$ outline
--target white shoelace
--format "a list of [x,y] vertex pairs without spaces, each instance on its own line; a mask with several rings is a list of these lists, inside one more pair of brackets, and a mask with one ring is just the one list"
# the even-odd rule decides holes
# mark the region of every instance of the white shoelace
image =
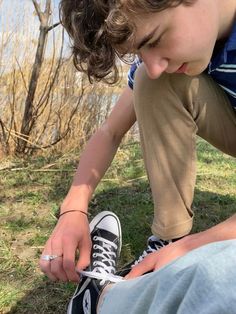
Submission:
[[83,275],[84,276],[89,277],[95,279],[101,280],[100,285],[104,285],[105,281],[109,281],[115,283],[123,281],[124,279],[123,277],[112,274],[104,273],[100,273],[93,271],[92,272],[86,271],[80,271],[79,273]]
[[115,271],[116,271],[115,267],[116,253],[111,250],[113,247],[116,251],[118,246],[114,243],[108,240],[98,236],[94,236],[93,239],[95,241],[101,241],[103,245],[94,244],[93,247],[94,251],[93,256],[95,258],[100,256],[100,260],[96,261],[93,262],[93,266],[95,267],[93,271],[80,271],[81,274],[88,277],[97,279],[101,280],[100,285],[104,285],[105,281],[118,282],[122,281],[124,277],[114,275]]

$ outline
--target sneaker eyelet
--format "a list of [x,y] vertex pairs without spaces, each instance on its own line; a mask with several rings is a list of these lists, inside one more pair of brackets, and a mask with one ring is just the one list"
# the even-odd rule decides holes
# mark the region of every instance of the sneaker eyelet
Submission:
[[93,239],[94,240],[96,241],[97,240],[97,236],[94,236]]
[[97,249],[97,245],[96,244],[92,246],[94,247],[92,248]]
[[93,262],[93,266],[97,266],[97,262]]
[[93,257],[96,258],[97,256],[97,254],[95,253],[93,253]]

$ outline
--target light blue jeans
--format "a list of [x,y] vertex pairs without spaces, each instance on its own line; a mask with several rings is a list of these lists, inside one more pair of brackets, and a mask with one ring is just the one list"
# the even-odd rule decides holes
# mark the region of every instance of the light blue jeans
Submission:
[[159,270],[132,280],[121,282],[114,285],[105,295],[99,310],[99,314],[166,314],[236,314],[236,240],[225,241],[213,243],[203,246],[172,262]]

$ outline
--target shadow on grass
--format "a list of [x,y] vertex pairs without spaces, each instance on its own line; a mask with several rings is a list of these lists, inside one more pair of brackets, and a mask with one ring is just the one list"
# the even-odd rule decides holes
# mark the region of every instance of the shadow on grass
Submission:
[[17,303],[7,314],[42,314],[51,313],[64,314],[66,313],[67,305],[73,293],[75,286],[70,283],[56,283],[50,282],[46,279],[40,283],[36,284],[34,289],[28,292],[26,296],[19,301]]
[[[123,246],[120,265],[124,265],[145,248],[146,239],[150,234],[150,229],[152,221],[153,209],[151,195],[148,183],[146,181],[131,184],[127,187],[112,187],[96,194],[91,203],[90,210],[92,216],[103,210],[109,210],[114,212],[120,217],[123,233]],[[72,284],[52,283],[45,279],[35,283],[35,289],[29,291],[27,295],[19,301],[8,313],[12,314],[15,313],[19,314],[28,313],[50,314],[55,313],[66,313],[66,307],[73,293],[75,286]],[[195,200],[193,205],[195,212],[195,219],[193,232],[197,232],[203,230],[224,220],[234,213],[236,197],[228,195],[221,195],[214,193],[197,190],[195,192]],[[61,198],[57,196],[58,190],[55,190],[55,194],[51,195],[57,202]],[[62,192],[60,185],[58,189]]]

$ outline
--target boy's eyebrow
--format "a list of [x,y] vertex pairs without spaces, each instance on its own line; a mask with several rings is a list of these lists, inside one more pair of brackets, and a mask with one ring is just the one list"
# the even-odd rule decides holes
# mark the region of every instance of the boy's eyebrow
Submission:
[[140,41],[141,42],[137,44],[137,48],[136,49],[138,50],[142,48],[153,36],[159,27],[159,25],[147,35]]

